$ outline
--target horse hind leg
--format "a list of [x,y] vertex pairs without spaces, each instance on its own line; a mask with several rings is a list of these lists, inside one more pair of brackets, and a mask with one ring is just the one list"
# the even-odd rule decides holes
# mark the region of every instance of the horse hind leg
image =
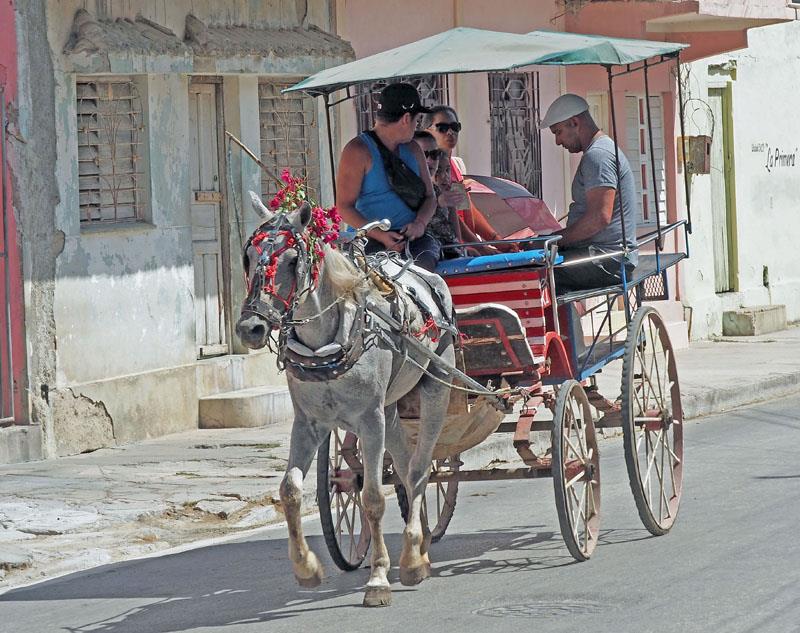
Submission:
[[318,558],[309,548],[303,532],[301,520],[301,506],[303,486],[303,480],[309,469],[319,443],[316,435],[309,425],[299,424],[296,419],[292,431],[290,454],[286,472],[280,485],[279,492],[289,534],[288,551],[295,577],[302,588],[313,588],[320,584],[323,577],[323,568]]
[[[449,377],[429,366],[432,376],[424,376],[420,383],[421,407],[420,425],[416,447],[409,462],[407,475],[405,480],[409,506],[409,515],[403,535],[403,548],[400,560],[400,579],[402,584],[407,585],[419,584],[431,574],[431,565],[428,553],[430,534],[423,523],[421,513],[423,496],[427,486],[433,452],[445,420],[449,400],[450,390],[448,386],[439,381],[449,382]],[[455,361],[453,347],[449,346],[442,355],[442,359],[453,365]]]
[[385,509],[385,499],[382,489],[384,438],[383,411],[378,412],[381,422],[372,432],[362,433],[361,437],[364,471],[364,480],[361,496],[372,537],[372,549],[370,574],[365,590],[363,605],[367,607],[389,606],[391,602],[391,589],[388,580],[390,561],[383,535],[382,520]]

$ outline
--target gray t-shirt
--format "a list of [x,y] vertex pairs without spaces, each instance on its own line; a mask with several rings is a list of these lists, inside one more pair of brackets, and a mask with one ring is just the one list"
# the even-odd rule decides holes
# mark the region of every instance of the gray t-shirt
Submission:
[[[569,209],[567,227],[573,224],[586,213],[586,192],[597,187],[610,187],[617,190],[617,180],[615,158],[615,145],[610,137],[604,134],[596,139],[584,152],[572,184],[572,195],[573,201]],[[637,203],[635,181],[629,164],[624,154],[620,151],[619,155],[620,177],[619,186],[620,190],[615,197],[615,205],[610,224],[604,229],[589,239],[573,246],[577,248],[594,246],[604,251],[620,250],[622,244],[622,217],[625,217],[625,235],[627,244],[630,249],[636,249],[636,219]],[[635,250],[627,257],[630,264],[636,265],[638,258]]]

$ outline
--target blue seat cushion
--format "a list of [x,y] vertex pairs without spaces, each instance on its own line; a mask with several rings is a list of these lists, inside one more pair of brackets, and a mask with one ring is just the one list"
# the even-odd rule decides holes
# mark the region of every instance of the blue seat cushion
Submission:
[[[441,261],[435,271],[443,277],[454,275],[530,266],[544,266],[546,262],[546,252],[543,248],[512,253],[504,253],[486,256],[468,257],[462,257]],[[563,257],[558,254],[555,264],[563,261]]]

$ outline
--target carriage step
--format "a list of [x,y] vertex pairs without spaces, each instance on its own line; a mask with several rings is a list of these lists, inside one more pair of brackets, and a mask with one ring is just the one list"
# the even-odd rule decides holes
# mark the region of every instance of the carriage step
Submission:
[[293,417],[293,411],[287,387],[263,386],[215,394],[199,399],[199,429],[257,427],[291,421]]

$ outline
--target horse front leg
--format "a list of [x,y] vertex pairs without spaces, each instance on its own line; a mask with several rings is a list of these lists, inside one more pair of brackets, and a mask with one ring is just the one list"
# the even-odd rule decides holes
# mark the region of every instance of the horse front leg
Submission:
[[[408,519],[403,534],[403,547],[400,559],[400,580],[403,585],[416,585],[431,575],[431,566],[428,550],[430,542],[430,532],[423,523],[421,513],[423,496],[427,487],[433,453],[446,416],[450,393],[449,386],[439,381],[449,383],[450,377],[432,367],[427,368],[433,376],[424,376],[419,384],[421,405],[419,430],[416,447],[410,458],[405,481],[409,507]],[[453,349],[451,345],[443,351],[442,358],[454,366],[455,361]]]
[[303,481],[310,467],[320,442],[318,434],[311,424],[296,417],[292,430],[290,451],[287,469],[279,489],[280,497],[289,532],[288,551],[293,567],[294,574],[300,586],[306,588],[312,588],[320,585],[323,575],[323,568],[316,555],[309,549],[303,532],[301,520],[301,507],[303,487]]
[[380,423],[371,429],[365,424],[362,428],[367,429],[360,438],[362,449],[364,476],[362,492],[362,501],[372,537],[372,549],[370,574],[365,590],[363,605],[368,607],[387,606],[391,605],[391,592],[388,576],[390,560],[383,536],[382,520],[385,509],[385,499],[382,489],[383,461],[385,431],[383,410],[372,414],[378,417]]

